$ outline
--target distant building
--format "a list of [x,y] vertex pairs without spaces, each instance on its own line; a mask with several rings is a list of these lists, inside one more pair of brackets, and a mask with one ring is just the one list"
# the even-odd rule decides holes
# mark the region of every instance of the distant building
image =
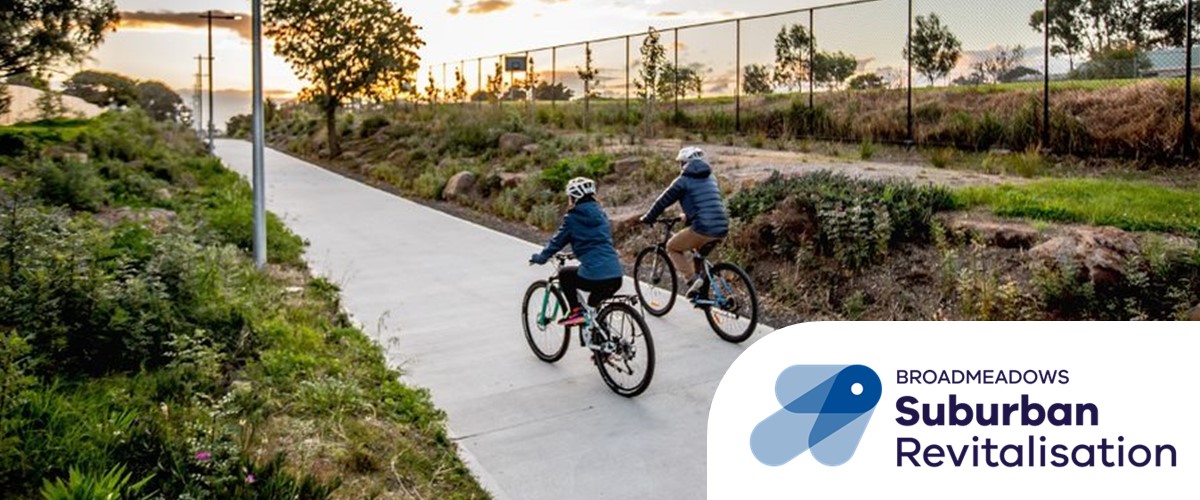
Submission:
[[[1143,76],[1150,77],[1173,78],[1180,78],[1186,76],[1186,53],[1184,48],[1180,47],[1157,49],[1144,53],[1150,64],[1150,68],[1143,72]],[[1200,74],[1200,52],[1200,47],[1192,47],[1192,66],[1194,74]]]

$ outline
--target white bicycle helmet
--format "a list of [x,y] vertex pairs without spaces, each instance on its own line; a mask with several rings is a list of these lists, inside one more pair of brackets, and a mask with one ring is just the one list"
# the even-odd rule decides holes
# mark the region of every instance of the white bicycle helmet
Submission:
[[694,160],[705,160],[705,153],[701,148],[689,146],[681,149],[677,156],[676,161],[685,163]]
[[595,195],[597,190],[595,181],[582,177],[577,177],[568,181],[566,188],[566,193],[572,201],[577,201],[588,195]]

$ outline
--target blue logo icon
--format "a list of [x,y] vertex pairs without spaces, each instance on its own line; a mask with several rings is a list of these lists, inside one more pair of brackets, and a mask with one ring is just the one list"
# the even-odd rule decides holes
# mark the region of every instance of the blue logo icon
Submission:
[[818,462],[827,466],[842,465],[852,457],[881,396],[882,386],[879,376],[871,369],[861,365],[797,365],[785,369],[777,378],[775,391],[777,399],[783,408],[758,424],[751,434],[750,443],[752,453],[763,465],[780,467],[809,450]]

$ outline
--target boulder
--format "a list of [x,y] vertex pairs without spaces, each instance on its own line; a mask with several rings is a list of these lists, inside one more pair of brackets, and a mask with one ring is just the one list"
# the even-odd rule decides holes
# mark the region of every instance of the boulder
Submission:
[[643,159],[634,157],[628,157],[616,161],[614,165],[614,173],[623,177],[632,174],[645,168],[645,162]]
[[532,155],[537,154],[541,148],[539,144],[533,143],[525,145],[521,148],[524,153]]
[[161,208],[135,209],[127,207],[122,207],[114,210],[108,210],[98,213],[94,216],[104,225],[113,226],[126,222],[135,222],[143,225],[155,233],[160,233],[167,229],[177,216],[175,212]]
[[507,189],[516,188],[530,176],[526,173],[507,173],[503,172],[498,174],[497,174],[500,180],[500,184],[502,188]]
[[1013,249],[1030,249],[1037,241],[1039,232],[1031,226],[1023,223],[1005,222],[965,219],[955,219],[948,222],[947,227],[957,236],[965,238],[976,237],[986,244],[1002,248]]
[[514,153],[522,151],[524,147],[533,143],[533,139],[528,135],[517,133],[503,133],[499,139],[499,147],[502,152],[509,153]]
[[476,175],[468,171],[463,171],[456,174],[448,180],[442,194],[444,199],[450,200],[467,195],[470,193],[476,182]]
[[63,160],[69,162],[82,164],[86,164],[89,162],[89,158],[86,153],[76,152],[63,153],[62,158]]
[[1195,306],[1189,313],[1188,319],[1191,321],[1200,321],[1200,305]]
[[1102,285],[1116,283],[1123,279],[1127,259],[1139,251],[1138,243],[1133,235],[1116,228],[1106,227],[1102,228],[1075,228],[1063,235],[1051,239],[1029,250],[1030,255],[1035,261],[1045,265],[1058,265],[1075,270],[1080,278]]

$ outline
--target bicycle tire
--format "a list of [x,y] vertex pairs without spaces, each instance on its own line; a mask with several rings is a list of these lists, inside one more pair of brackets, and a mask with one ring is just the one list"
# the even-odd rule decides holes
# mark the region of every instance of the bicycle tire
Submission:
[[[744,342],[752,336],[758,323],[759,307],[757,295],[750,277],[742,268],[731,263],[721,262],[712,266],[711,276],[717,281],[722,280],[721,274],[726,272],[734,274],[745,286],[748,296],[744,298],[745,303],[735,302],[732,306],[737,312],[747,308],[749,323],[739,331],[727,331],[726,327],[731,325],[716,314],[732,312],[726,308],[710,305],[704,307],[705,315],[711,328],[721,339],[734,344]],[[705,294],[713,294],[713,284],[709,283]]]
[[[609,370],[618,368],[609,364],[623,362],[628,368],[628,360],[622,352],[624,347],[618,349],[618,353],[608,354],[593,351],[593,361],[607,386],[615,393],[628,398],[636,397],[644,392],[649,386],[653,377],[655,362],[655,356],[653,340],[649,328],[641,314],[633,307],[624,303],[613,303],[604,307],[597,317],[597,324],[606,326],[610,316],[618,312],[622,313],[633,321],[633,325],[641,332],[641,338],[646,347],[634,352],[634,356],[643,356],[646,361],[645,368],[639,380],[630,385],[624,385],[618,382]],[[613,357],[621,353],[621,359],[615,361]]]
[[[531,300],[535,298],[540,302],[547,292],[548,282],[544,280],[540,280],[531,284],[526,291],[522,303],[522,322],[526,339],[533,353],[541,360],[548,363],[555,363],[564,356],[570,339],[569,328],[556,324],[559,318],[567,313],[567,307],[566,302],[558,290],[552,288],[557,313],[552,314],[552,318],[546,318],[545,323],[537,327],[537,333],[546,334],[546,342],[539,343],[535,337],[535,329],[531,327],[531,318],[536,326],[540,310],[530,311]],[[554,338],[560,334],[561,342]],[[533,304],[540,309],[541,305]],[[534,317],[530,318],[532,312]],[[550,333],[556,331],[560,333]]]
[[[635,262],[633,277],[638,298],[648,314],[657,317],[662,317],[671,311],[677,299],[678,281],[675,268],[666,252],[659,246],[644,248],[639,254]],[[657,259],[666,264],[665,276],[654,277],[655,271],[652,259]],[[669,288],[663,288],[657,285],[664,280],[669,280]],[[665,293],[666,297],[658,297],[655,288],[660,293]],[[661,307],[654,306],[665,301],[665,305]],[[650,293],[656,295],[651,297]]]

